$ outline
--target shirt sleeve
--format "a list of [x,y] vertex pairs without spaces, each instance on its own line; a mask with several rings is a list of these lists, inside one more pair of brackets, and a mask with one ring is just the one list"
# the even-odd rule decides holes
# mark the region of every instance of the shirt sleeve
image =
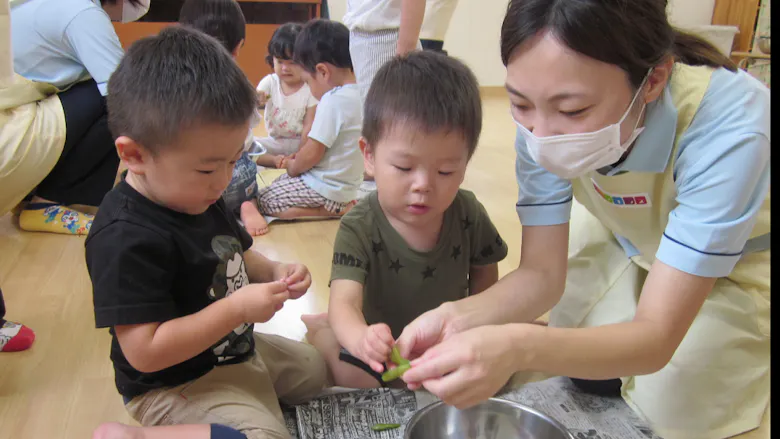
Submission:
[[471,249],[470,260],[473,265],[488,265],[497,263],[506,258],[508,251],[508,246],[503,240],[484,207],[474,194],[461,192],[464,197],[466,202],[468,215],[462,223],[467,232],[471,243]]
[[118,221],[98,231],[97,235],[90,238],[86,245],[86,261],[93,288],[93,297],[96,327],[100,328],[120,325],[162,322],[179,317],[171,291],[174,273],[176,272],[174,249],[167,239],[143,227],[122,221]]
[[104,11],[99,8],[88,8],[76,15],[66,28],[64,38],[71,45],[77,57],[97,84],[98,88],[104,97],[108,94],[107,86],[110,77],[123,57],[124,53],[118,37],[110,20]]
[[518,130],[516,137],[516,178],[519,192],[516,210],[522,226],[538,226],[564,224],[569,222],[572,204],[573,192],[571,182],[561,178],[539,166],[531,157],[523,137]]
[[313,95],[309,95],[309,98],[308,96],[306,107],[309,108],[317,106],[319,103],[319,102]]
[[336,140],[340,131],[342,123],[341,116],[341,112],[335,103],[333,95],[325,95],[318,105],[318,107],[308,137],[317,141],[330,148]]
[[353,280],[362,284],[366,283],[370,265],[368,251],[364,246],[364,242],[361,238],[362,234],[359,229],[359,222],[351,220],[345,217],[340,224],[335,240],[330,281],[341,279]]
[[273,89],[274,81],[273,75],[269,74],[264,77],[259,83],[256,89],[258,91],[264,92],[270,97]]
[[[723,277],[730,273],[740,258],[743,248],[751,233],[769,189],[770,181],[769,95],[758,87],[751,92],[724,83],[720,92],[713,74],[713,81],[691,125],[681,140],[679,157],[676,161],[674,171],[678,205],[670,214],[656,257],[664,263],[687,273],[705,277]],[[735,96],[728,96],[730,89],[735,91]]]

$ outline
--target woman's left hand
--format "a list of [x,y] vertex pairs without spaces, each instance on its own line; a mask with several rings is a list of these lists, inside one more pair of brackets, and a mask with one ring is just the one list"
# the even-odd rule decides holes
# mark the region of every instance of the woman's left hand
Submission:
[[468,408],[493,396],[505,385],[513,374],[519,370],[518,359],[523,358],[521,350],[523,346],[513,345],[511,333],[505,326],[482,326],[455,334],[428,350],[420,357],[412,362],[412,367],[401,378],[408,383],[419,383],[429,391],[447,403],[460,409]]
[[302,296],[307,291],[310,286],[312,281],[310,273],[307,267],[302,264],[289,264],[279,263],[274,269],[274,280],[286,282],[289,290],[291,299],[296,299]]

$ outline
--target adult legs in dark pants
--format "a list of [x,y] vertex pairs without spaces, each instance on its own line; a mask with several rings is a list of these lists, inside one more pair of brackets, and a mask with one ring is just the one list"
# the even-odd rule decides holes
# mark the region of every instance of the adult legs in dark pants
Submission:
[[27,327],[18,323],[6,321],[5,316],[6,310],[2,290],[0,290],[0,352],[9,352],[22,351],[28,349],[32,344],[35,338],[34,332]]
[[72,205],[98,206],[107,192],[111,189],[115,180],[119,164],[119,158],[115,149],[113,138],[108,128],[105,98],[101,95],[94,81],[90,80],[75,85],[59,95],[64,111],[66,126],[66,138],[62,154],[53,169],[34,191],[32,201],[20,215],[20,228],[29,231],[43,231],[76,234],[87,234],[91,225],[92,216],[66,207]]

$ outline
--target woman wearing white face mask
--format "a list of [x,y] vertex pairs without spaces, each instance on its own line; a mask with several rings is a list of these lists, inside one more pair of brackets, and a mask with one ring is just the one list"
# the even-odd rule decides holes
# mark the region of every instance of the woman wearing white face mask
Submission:
[[[599,393],[620,395],[666,439],[725,438],[758,427],[769,400],[770,286],[769,214],[770,92],[704,41],[672,30],[665,14],[666,0],[511,0],[502,28],[501,47],[514,120],[518,123],[517,152],[518,212],[523,228],[520,266],[485,292],[431,311],[408,326],[398,341],[402,355],[419,356],[403,379],[414,387],[421,385],[455,406],[469,406],[492,395],[517,371],[538,371],[571,377],[580,387]],[[529,323],[551,309],[549,327]]]
[[[92,215],[83,211],[93,209],[68,206],[98,206],[115,181],[119,161],[107,123],[105,100],[108,80],[124,53],[111,21],[135,21],[148,11],[150,0],[10,0],[11,29],[4,28],[0,37],[3,41],[4,79],[0,85],[0,109],[5,110],[0,117],[3,128],[0,134],[0,216],[26,199],[30,202],[21,206],[19,225],[22,230],[84,235],[90,230]],[[6,16],[9,8],[9,0],[0,0]]]

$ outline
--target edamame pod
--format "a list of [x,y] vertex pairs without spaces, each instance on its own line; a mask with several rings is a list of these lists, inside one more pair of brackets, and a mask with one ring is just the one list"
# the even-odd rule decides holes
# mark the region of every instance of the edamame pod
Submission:
[[382,374],[382,382],[389,382],[397,379],[401,377],[405,372],[411,368],[411,364],[407,363],[391,369]]
[[379,423],[381,424],[376,424],[371,427],[373,431],[382,431],[400,428],[401,424],[385,424]]

